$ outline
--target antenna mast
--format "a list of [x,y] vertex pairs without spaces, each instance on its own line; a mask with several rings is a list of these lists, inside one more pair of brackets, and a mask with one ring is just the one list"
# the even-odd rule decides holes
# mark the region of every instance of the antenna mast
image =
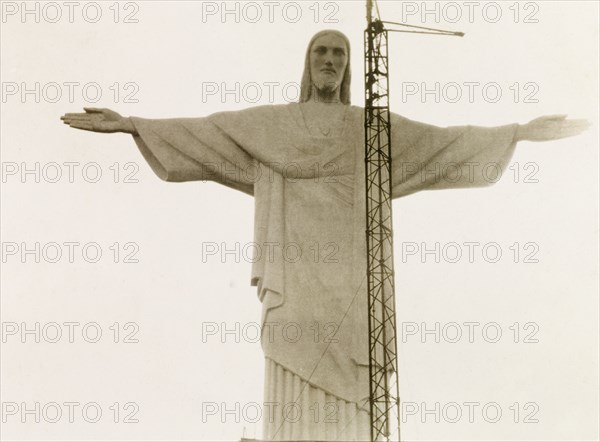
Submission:
[[370,413],[372,441],[399,439],[399,398],[394,283],[393,248],[391,195],[391,162],[388,55],[388,34],[379,18],[373,18],[373,0],[367,0],[367,28],[364,33],[365,55],[365,136],[367,268],[369,335]]
[[392,187],[391,135],[389,101],[388,31],[383,24],[413,28],[418,30],[406,30],[390,29],[389,32],[402,32],[441,35],[464,36],[462,33],[410,25],[394,22],[381,21],[377,7],[374,17],[374,0],[366,0],[367,28],[364,33],[365,108],[364,119],[365,141],[367,270],[368,300],[370,407],[371,441],[400,440],[400,408],[394,279],[392,215],[391,197]]

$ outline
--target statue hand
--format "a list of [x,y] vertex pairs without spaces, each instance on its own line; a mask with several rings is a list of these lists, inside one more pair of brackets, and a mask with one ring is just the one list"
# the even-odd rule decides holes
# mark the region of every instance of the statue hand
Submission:
[[544,116],[533,120],[525,125],[520,126],[517,133],[517,140],[534,141],[547,141],[570,137],[579,134],[588,128],[591,124],[586,120],[567,120],[565,115],[554,115],[550,116]]
[[103,108],[84,108],[85,113],[68,113],[61,117],[64,123],[74,128],[101,133],[113,133],[118,132],[135,133],[135,129],[129,119],[122,116],[118,113],[109,109]]

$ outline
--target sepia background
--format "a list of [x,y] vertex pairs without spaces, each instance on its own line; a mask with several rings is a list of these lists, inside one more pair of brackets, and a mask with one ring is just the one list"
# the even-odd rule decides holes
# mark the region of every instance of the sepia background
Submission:
[[[2,2],[1,58],[2,264],[1,438],[8,441],[164,441],[239,440],[240,436],[261,437],[253,408],[262,401],[263,357],[254,333],[260,318],[260,305],[250,281],[251,264],[244,251],[253,240],[253,198],[210,182],[164,183],[154,176],[129,135],[88,133],[66,128],[58,117],[86,106],[108,107],[126,115],[154,118],[206,116],[214,112],[295,101],[308,40],[319,29],[336,28],[347,34],[352,44],[353,104],[363,106],[362,53],[365,2],[246,2],[76,2],[71,17],[65,2]],[[390,35],[392,111],[414,120],[442,126],[523,124],[541,115],[563,114],[592,121],[592,128],[579,137],[546,143],[521,142],[501,182],[490,188],[419,193],[394,202],[395,258],[401,398],[407,406],[401,433],[407,441],[522,441],[597,441],[598,436],[598,6],[596,2],[544,2],[425,2],[379,2],[384,19],[465,32],[465,38],[402,34]],[[78,403],[70,423],[67,413],[69,402]],[[490,243],[502,256],[481,253]],[[470,261],[465,243],[478,244]],[[56,408],[58,403],[63,417],[52,423]],[[475,403],[472,420],[464,403]],[[45,411],[36,423],[35,404]],[[434,250],[438,242],[439,259],[423,250]],[[440,93],[421,94],[439,84]],[[471,340],[466,323],[476,323]],[[464,255],[455,260],[456,243]],[[464,334],[455,339],[456,323]],[[21,15],[24,4],[34,13]]]

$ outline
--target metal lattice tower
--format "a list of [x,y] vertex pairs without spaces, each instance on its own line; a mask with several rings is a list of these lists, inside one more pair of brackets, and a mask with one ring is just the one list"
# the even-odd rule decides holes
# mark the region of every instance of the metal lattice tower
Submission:
[[367,6],[368,26],[364,33],[365,49],[365,160],[366,176],[367,274],[368,294],[370,396],[371,441],[388,440],[393,437],[399,439],[399,398],[394,283],[391,183],[391,163],[388,54],[388,34],[381,21],[371,19],[371,1]]
[[388,31],[383,24],[412,28],[417,30],[390,29],[389,32],[459,36],[463,33],[385,21],[373,17],[373,0],[367,0],[367,28],[364,33],[365,69],[365,123],[366,217],[369,350],[371,441],[400,440],[400,407],[394,283],[392,212],[391,198],[392,184],[391,134],[389,99]]

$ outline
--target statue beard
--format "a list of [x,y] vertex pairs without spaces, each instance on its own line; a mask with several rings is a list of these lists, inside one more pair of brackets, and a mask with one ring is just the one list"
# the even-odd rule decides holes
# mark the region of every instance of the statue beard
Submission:
[[330,98],[336,94],[340,86],[339,82],[335,81],[316,81],[312,84],[320,96]]

